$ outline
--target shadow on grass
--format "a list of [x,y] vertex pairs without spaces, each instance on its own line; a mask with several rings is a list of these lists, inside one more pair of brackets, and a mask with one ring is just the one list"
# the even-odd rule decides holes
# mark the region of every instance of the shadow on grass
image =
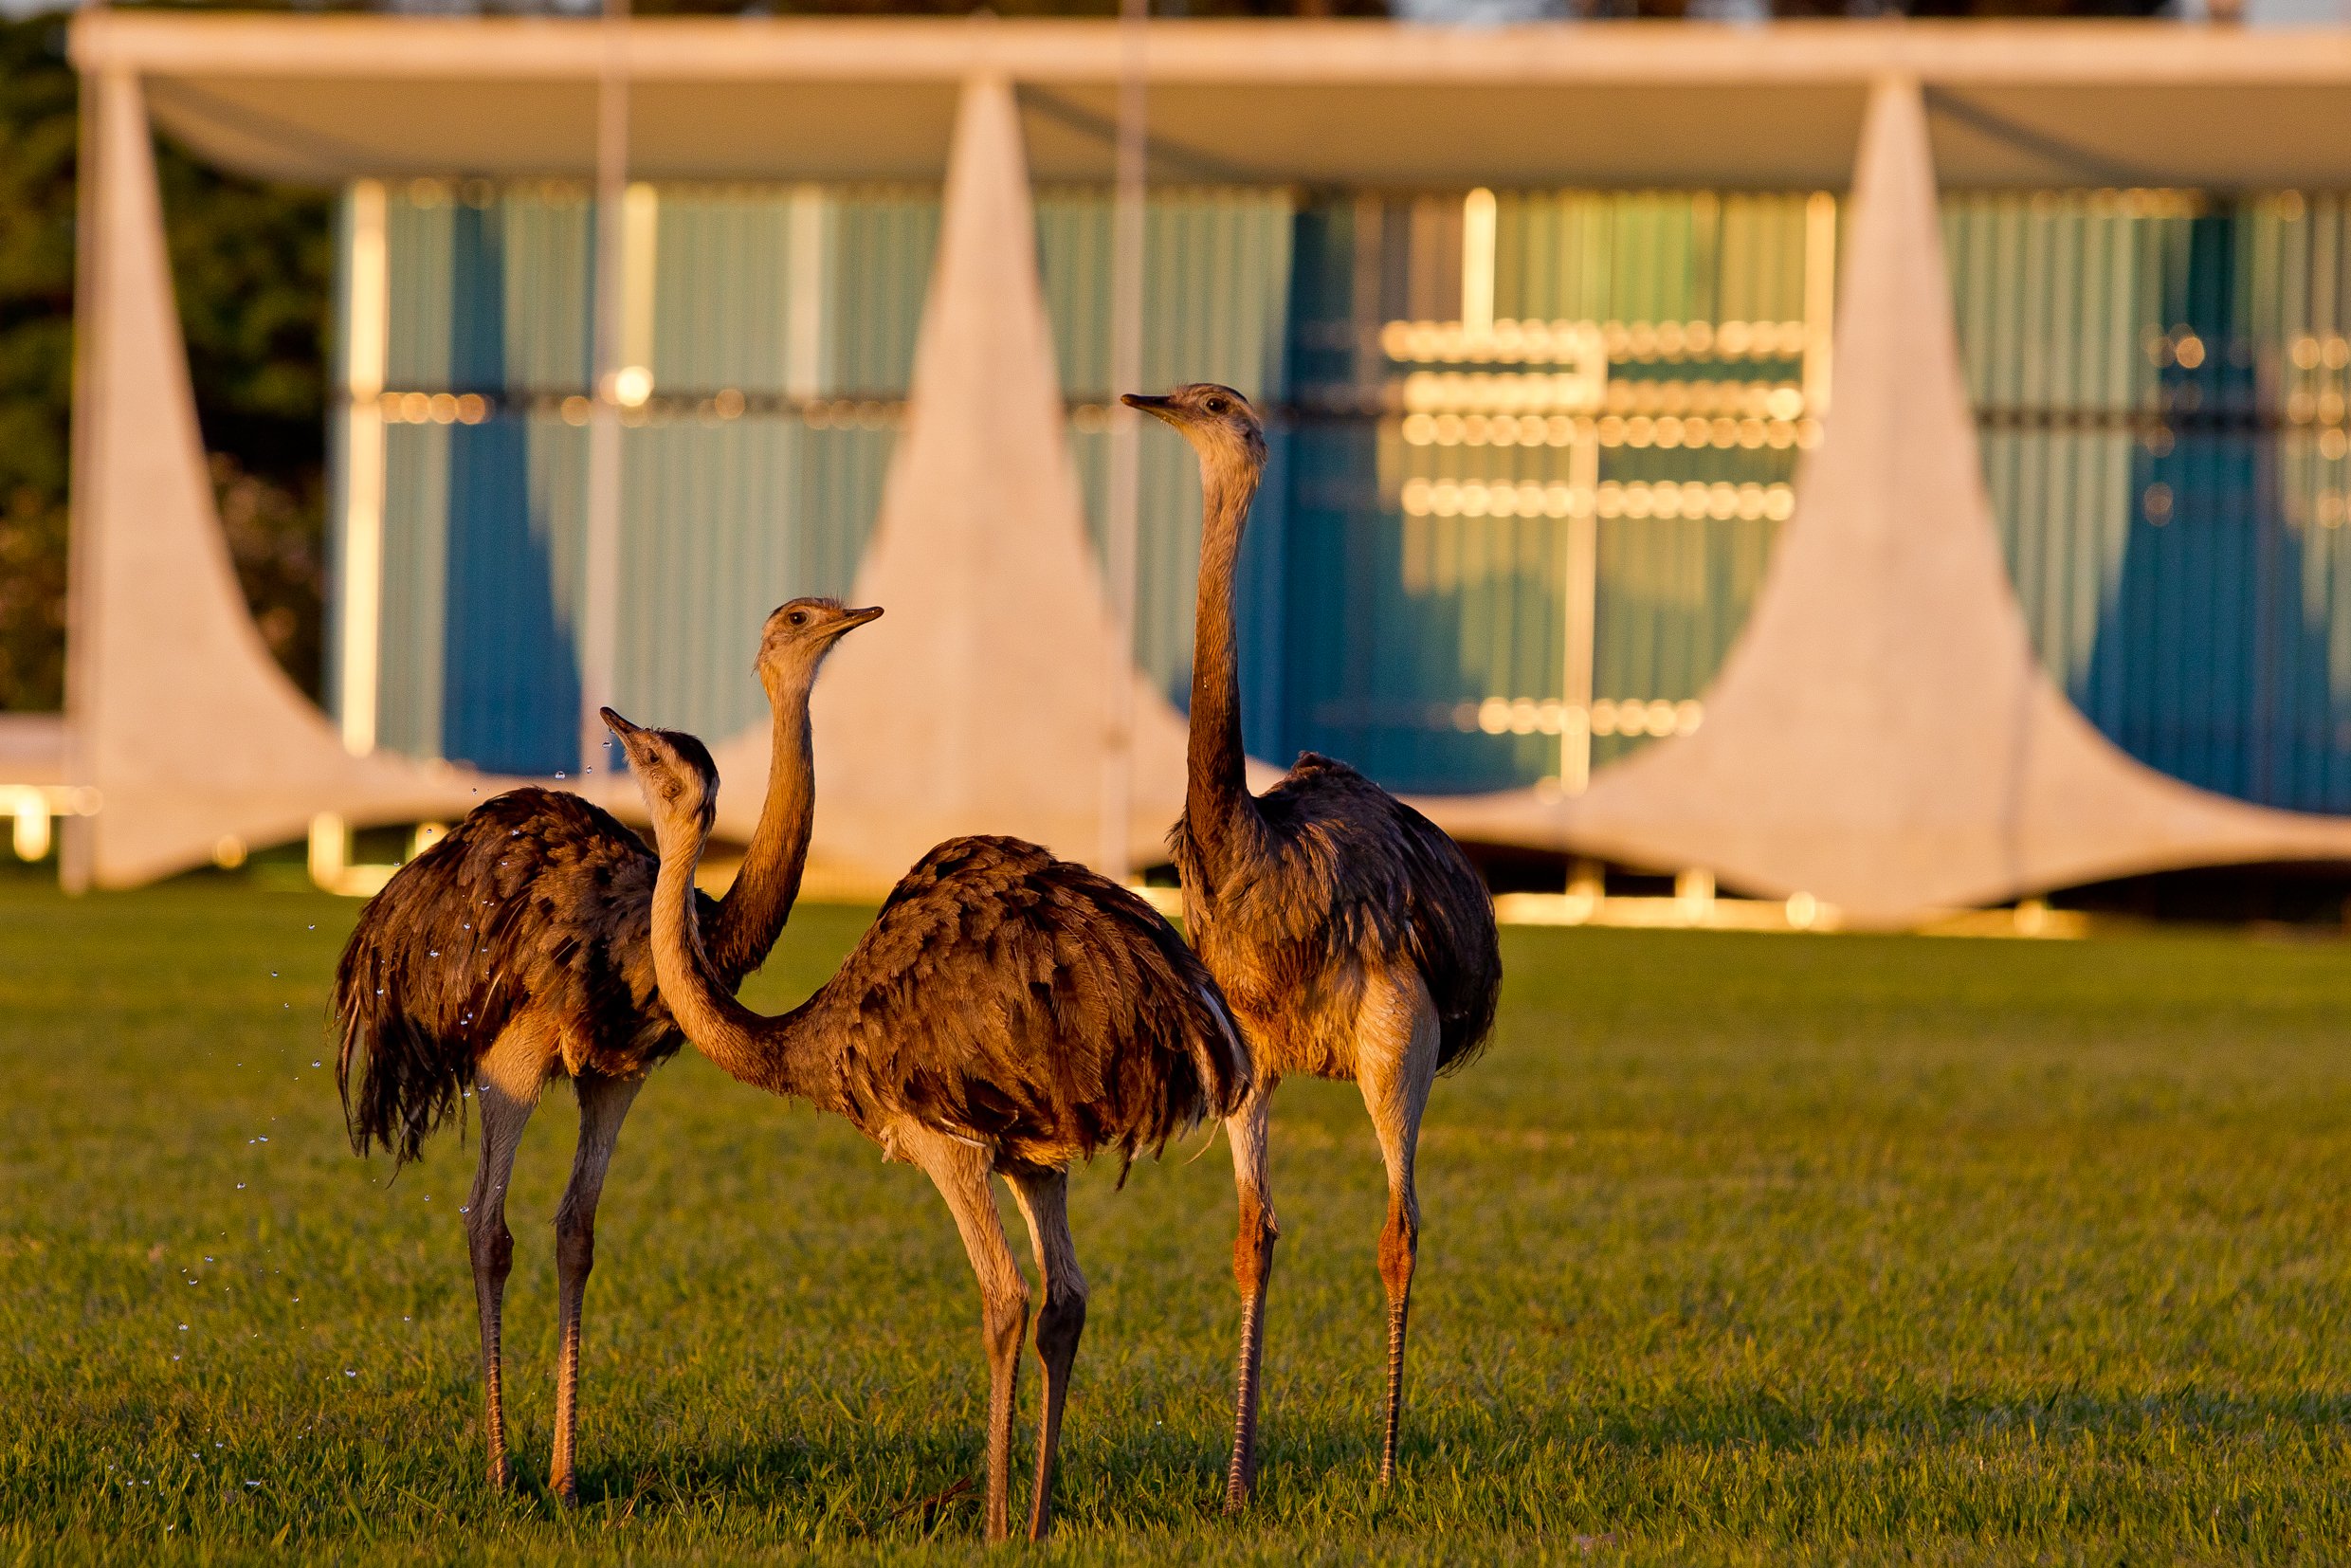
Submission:
[[[984,1493],[985,1461],[981,1433],[941,1430],[936,1436],[881,1446],[867,1441],[826,1446],[789,1435],[718,1444],[704,1449],[655,1448],[615,1443],[608,1453],[580,1468],[580,1501],[583,1513],[603,1509],[616,1522],[633,1515],[720,1503],[763,1512],[785,1511],[806,1515],[828,1533],[847,1538],[925,1536],[957,1521],[977,1522]],[[1027,1475],[1024,1430],[1015,1428],[1015,1482]]]
[[[2005,1451],[2042,1460],[2070,1452],[2141,1464],[2151,1473],[2111,1478],[2127,1490],[2157,1484],[2168,1444],[2209,1460],[2234,1437],[2331,1449],[2351,1428],[2351,1394],[2248,1396],[2186,1388],[2132,1395],[2053,1388],[2022,1395],[1921,1388],[1857,1394],[1791,1395],[1759,1385],[1732,1393],[1668,1395],[1653,1402],[1545,1408],[1518,1420],[1510,1410],[1443,1408],[1407,1418],[1399,1487],[1385,1494],[1376,1485],[1378,1428],[1336,1413],[1276,1418],[1265,1436],[1256,1518],[1264,1524],[1336,1507],[1344,1516],[1409,1518],[1423,1510],[1422,1493],[1468,1468],[1497,1485],[1541,1487],[1560,1478],[1555,1455],[1586,1478],[1614,1477],[1643,1493],[1636,1478],[1736,1453],[1778,1462],[1899,1469],[1929,1490],[1957,1484],[1961,1466],[1980,1476],[1977,1513],[1997,1517],[2003,1479],[1982,1475],[1976,1460]],[[978,1532],[985,1466],[980,1434],[972,1430],[902,1444],[811,1444],[793,1438],[729,1444],[696,1452],[620,1449],[583,1474],[583,1503],[615,1520],[718,1504],[800,1516],[804,1529],[875,1541],[961,1538]],[[1111,1431],[1106,1464],[1065,1461],[1056,1495],[1064,1523],[1157,1521],[1176,1529],[1220,1518],[1226,1450],[1211,1439],[1164,1440],[1130,1450]],[[1032,1427],[1015,1428],[1014,1513],[1025,1515]]]
[[[1714,1450],[1802,1450],[1873,1447],[1879,1438],[1914,1456],[1922,1449],[2026,1445],[2061,1446],[2086,1440],[2098,1449],[2125,1452],[2172,1440],[2205,1447],[2234,1436],[2274,1441],[2301,1437],[2318,1447],[2351,1440],[2351,1392],[2312,1391],[2290,1395],[2244,1395],[2188,1387],[2139,1395],[2098,1394],[2063,1386],[2027,1394],[1914,1388],[1879,1393],[1786,1394],[1765,1385],[1728,1394],[1696,1392],[1632,1403],[1616,1395],[1590,1405],[1552,1405],[1522,1413],[1501,1406],[1473,1410],[1450,1404],[1419,1415],[1408,1405],[1398,1455],[1403,1477],[1455,1464],[1463,1454],[1493,1453],[1499,1442],[1520,1449],[1578,1450],[1595,1464],[1636,1460],[1643,1468],[1670,1455]],[[1273,1414],[1261,1436],[1261,1476],[1294,1472],[1301,1480],[1356,1470],[1368,1476],[1377,1463],[1380,1434],[1376,1421]],[[1198,1461],[1208,1484],[1221,1487],[1222,1451]]]

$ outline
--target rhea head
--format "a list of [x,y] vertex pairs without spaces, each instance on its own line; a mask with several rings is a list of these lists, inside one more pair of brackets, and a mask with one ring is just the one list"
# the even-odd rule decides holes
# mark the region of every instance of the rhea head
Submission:
[[607,706],[599,714],[623,747],[646,802],[657,841],[665,851],[706,837],[714,821],[718,774],[709,753],[700,739],[690,734],[638,726]]
[[1164,395],[1122,394],[1121,402],[1168,423],[1183,435],[1199,455],[1204,468],[1239,467],[1253,472],[1265,465],[1267,450],[1262,421],[1246,397],[1231,388],[1211,382],[1179,386]]
[[756,662],[757,672],[772,693],[783,685],[812,684],[817,668],[842,635],[884,614],[880,607],[851,609],[829,597],[795,598],[774,611],[766,621]]

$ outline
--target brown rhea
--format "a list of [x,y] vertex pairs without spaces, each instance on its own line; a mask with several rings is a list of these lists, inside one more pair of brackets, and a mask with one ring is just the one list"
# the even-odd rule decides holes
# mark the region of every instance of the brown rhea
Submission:
[[661,988],[687,1038],[729,1075],[775,1094],[798,1096],[848,1120],[893,1158],[920,1166],[949,1204],[979,1284],[990,1379],[986,1532],[992,1541],[1010,1535],[1009,1474],[1015,1386],[1030,1294],[997,1219],[989,1176],[1004,1176],[1030,1229],[1043,1293],[1034,1341],[1045,1377],[1029,1537],[1047,1533],[1059,1430],[1087,1304],[1065,1201],[1069,1164],[1106,1146],[1130,1160],[1209,1116],[1228,1116],[1248,1092],[1249,1060],[1209,973],[1172,927],[1138,897],[1102,877],[1015,838],[964,837],[939,844],[897,884],[873,925],[829,981],[789,1014],[765,1018],[735,1002],[702,949],[692,878],[708,829],[717,779],[706,751],[690,736],[639,728],[606,709],[646,794],[660,854],[652,936]]
[[[501,1488],[513,1482],[502,1411],[501,1304],[513,1253],[503,1208],[517,1145],[548,1081],[571,1079],[581,1123],[573,1170],[556,1216],[560,1337],[551,1489],[567,1504],[576,1498],[574,1459],[581,1312],[592,1259],[595,1212],[621,1125],[647,1074],[684,1043],[657,988],[649,934],[656,862],[641,838],[601,809],[568,792],[525,787],[484,801],[438,843],[400,869],[362,911],[337,967],[330,1025],[339,1036],[338,1079],[351,1141],[360,1154],[378,1144],[403,1164],[470,1093],[481,1108],[479,1169],[464,1213],[480,1314],[490,1482]],[[772,707],[772,757],[768,792],[740,871],[723,901],[702,897],[715,981],[730,992],[763,962],[787,919],[801,882],[813,811],[808,775],[810,690],[824,658],[841,635],[882,612],[808,597],[780,606],[766,621],[756,668]]]
[[1182,881],[1188,931],[1243,1024],[1257,1070],[1251,1094],[1228,1123],[1240,1201],[1234,1265],[1243,1308],[1234,1440],[1227,1480],[1227,1510],[1243,1507],[1253,1485],[1265,1304],[1278,1228],[1269,1193],[1267,1139],[1268,1099],[1285,1072],[1357,1081],[1386,1163],[1389,1195],[1378,1257],[1388,1305],[1387,1399],[1380,1482],[1392,1481],[1396,1467],[1410,1292],[1421,1224],[1413,1172],[1418,1130],[1433,1077],[1467,1062],[1490,1033],[1502,972],[1491,897],[1460,848],[1439,829],[1346,764],[1308,753],[1263,796],[1251,796],[1245,777],[1233,599],[1238,547],[1267,455],[1262,422],[1244,395],[1227,387],[1194,383],[1159,397],[1128,394],[1123,401],[1174,426],[1197,452],[1204,492],[1185,810],[1169,841]]

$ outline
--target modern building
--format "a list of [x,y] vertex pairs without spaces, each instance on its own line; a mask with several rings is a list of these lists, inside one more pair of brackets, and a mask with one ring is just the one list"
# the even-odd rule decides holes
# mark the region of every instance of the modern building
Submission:
[[[801,592],[884,602],[892,615],[843,647],[820,696],[818,866],[841,886],[883,884],[942,832],[991,829],[1128,866],[1148,863],[1178,802],[1199,502],[1188,454],[1163,431],[1139,434],[1128,616],[1118,469],[1115,146],[1121,80],[1146,91],[1139,382],[1228,381],[1267,412],[1274,450],[1243,581],[1249,750],[1270,764],[1311,747],[1354,760],[1467,838],[1679,873],[1691,919],[1717,886],[1770,901],[1775,922],[1886,925],[2150,869],[2351,857],[2351,33],[2143,24],[1572,25],[1444,31],[1381,24],[727,20],[629,23],[104,13],[75,24],[92,122],[71,677],[69,882],[134,883],[242,845],[311,835],[322,876],[341,873],[349,824],[445,819],[502,779],[550,775],[604,794],[596,703],[723,740],[729,821],[748,818],[764,771],[763,702],[747,660],[765,611]],[[197,456],[146,142],[150,120],[227,167],[342,188],[330,706],[320,716],[277,678],[237,603]]]

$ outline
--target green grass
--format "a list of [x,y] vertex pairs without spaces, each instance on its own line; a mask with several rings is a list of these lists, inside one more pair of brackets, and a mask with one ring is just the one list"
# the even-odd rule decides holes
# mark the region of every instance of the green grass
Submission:
[[[1284,1223],[1271,1315],[1265,1478],[1257,1509],[1237,1525],[1216,1518],[1232,1329],[1230,1165],[1222,1150],[1080,1179],[1075,1222],[1094,1292],[1048,1560],[2098,1561],[2334,1559],[2351,1551],[2351,948],[2166,935],[2070,944],[1512,931],[1502,1033],[1486,1060],[1438,1087],[1423,1146],[1425,1231],[1402,1481],[1374,1487],[1380,1339],[1377,1157],[1351,1087],[1293,1083],[1277,1102],[1276,1189]],[[502,1500],[483,1490],[473,1315],[457,1212],[472,1153],[446,1135],[397,1182],[344,1147],[319,1015],[351,903],[201,884],[73,903],[20,879],[0,893],[0,1560],[312,1559],[373,1562],[961,1558],[975,1551],[975,1508],[909,1506],[978,1471],[983,1394],[974,1286],[943,1209],[923,1179],[828,1121],[741,1089],[689,1054],[659,1073],[629,1121],[607,1194],[588,1320],[582,1510],[560,1519],[542,1492],[554,1358],[551,1215],[573,1133],[567,1097],[550,1096],[519,1164],[508,1375],[525,1491]],[[752,996],[773,1010],[819,978],[863,923],[858,911],[808,908]]]

